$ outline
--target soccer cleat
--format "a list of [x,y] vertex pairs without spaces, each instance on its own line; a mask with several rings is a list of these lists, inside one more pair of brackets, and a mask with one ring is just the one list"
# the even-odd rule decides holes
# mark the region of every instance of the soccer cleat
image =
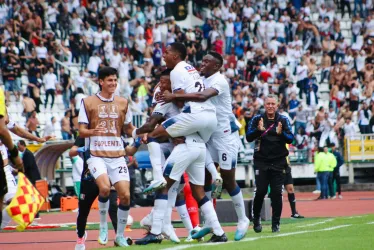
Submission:
[[207,235],[208,234],[212,233],[212,228],[208,227],[204,227],[200,229],[199,229],[195,227],[192,231],[191,233],[192,235],[192,239],[200,239]]
[[85,231],[85,233],[83,237],[82,238],[78,238],[76,242],[75,249],[76,250],[85,250],[85,241],[87,238],[87,231]]
[[219,174],[218,174],[216,179],[215,180],[212,185],[212,199],[218,199],[216,198],[220,197],[221,193],[222,193],[222,189],[223,181]]
[[106,245],[108,242],[108,229],[106,228],[100,228],[100,231],[98,240],[99,244],[104,245]]
[[272,233],[276,233],[280,232],[280,228],[279,224],[275,224],[273,225],[272,226]]
[[164,188],[167,184],[166,180],[164,179],[160,180],[153,180],[148,187],[144,189],[143,193],[145,194],[149,194],[159,189],[160,189]]
[[239,222],[237,227],[237,231],[236,229],[234,240],[236,241],[239,241],[244,238],[248,230],[248,229],[250,222],[248,218],[247,220],[243,222]]
[[305,217],[297,213],[296,213],[292,215],[291,214],[291,218],[300,219],[305,218]]
[[319,190],[315,190],[311,193],[316,194],[320,194],[322,192]]
[[145,237],[136,241],[135,242],[136,245],[145,245],[155,243],[161,243],[162,241],[162,235],[155,235],[151,233],[148,233]]
[[256,233],[258,233],[262,232],[261,218],[253,218],[253,228]]
[[152,227],[152,223],[151,219],[149,215],[145,216],[140,222],[140,226],[146,230],[146,231],[150,232]]
[[171,241],[175,243],[180,243],[180,240],[176,234],[174,229],[172,225],[164,225],[163,228],[162,233],[163,231],[163,235]]
[[207,242],[210,243],[216,243],[223,242],[227,242],[228,240],[227,236],[224,234],[220,236],[218,236],[214,234],[213,234],[209,241]]
[[339,200],[340,199],[343,199],[343,196],[342,195],[338,195]]
[[116,236],[114,243],[115,246],[120,247],[126,247],[130,246],[129,243],[129,239],[132,245],[132,240],[130,238],[126,238],[123,236]]
[[[192,238],[192,235],[196,233],[200,230],[202,229],[198,226],[195,227],[195,228],[190,231],[188,236],[185,240],[185,242],[192,242],[196,240]],[[202,237],[203,238],[195,239],[200,242],[200,241],[204,241],[204,238]]]

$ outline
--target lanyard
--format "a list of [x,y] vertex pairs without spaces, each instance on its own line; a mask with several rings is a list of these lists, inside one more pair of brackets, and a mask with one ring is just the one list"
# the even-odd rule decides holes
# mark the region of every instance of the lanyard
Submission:
[[264,136],[274,127],[275,123],[273,123],[270,127],[263,132],[260,137],[263,137]]

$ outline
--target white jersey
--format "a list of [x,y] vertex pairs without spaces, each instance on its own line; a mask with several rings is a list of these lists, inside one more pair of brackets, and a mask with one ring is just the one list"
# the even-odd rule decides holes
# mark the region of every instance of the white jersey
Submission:
[[[184,61],[180,61],[171,72],[170,75],[172,91],[174,92],[180,90],[184,90],[185,93],[192,93],[204,91],[205,87],[203,81],[200,76],[197,70],[192,66]],[[182,112],[187,113],[198,113],[205,110],[215,110],[214,106],[209,99],[208,101],[202,103],[192,102],[186,102]]]
[[218,124],[217,129],[214,134],[216,133],[219,135],[227,132],[231,133],[230,130],[230,115],[232,114],[232,110],[230,90],[229,84],[224,76],[220,72],[216,72],[216,73],[207,78],[203,77],[204,84],[206,88],[211,88],[215,89],[218,93],[218,95],[211,98],[210,99],[214,105],[216,109],[216,113]]
[[180,112],[177,106],[172,103],[168,103],[164,104],[157,103],[153,111],[152,115],[155,114],[161,115],[162,116],[166,119],[168,119],[179,114]]

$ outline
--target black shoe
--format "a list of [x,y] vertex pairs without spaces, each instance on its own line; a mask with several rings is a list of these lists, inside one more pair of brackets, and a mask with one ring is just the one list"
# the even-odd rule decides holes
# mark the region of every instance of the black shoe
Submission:
[[135,240],[135,245],[145,245],[155,243],[161,243],[162,241],[162,235],[155,235],[151,233],[148,233],[145,237],[136,241]]
[[207,242],[210,243],[226,242],[228,241],[228,240],[227,236],[224,234],[220,236],[218,236],[214,234],[213,234],[209,241]]
[[256,233],[258,233],[262,232],[261,218],[253,218],[253,228]]
[[280,228],[279,224],[274,224],[276,225],[272,225],[272,233],[276,233],[280,232]]
[[291,218],[300,219],[305,218],[305,217],[297,213],[296,213],[292,215],[291,214]]

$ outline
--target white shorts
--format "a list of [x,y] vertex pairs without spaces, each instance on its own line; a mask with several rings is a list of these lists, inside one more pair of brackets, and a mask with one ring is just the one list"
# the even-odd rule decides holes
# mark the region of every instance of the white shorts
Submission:
[[12,199],[15,195],[17,191],[17,183],[15,178],[13,174],[12,173],[13,168],[9,165],[4,166],[4,170],[6,178],[8,191],[5,195],[4,197],[4,201],[7,201]]
[[234,134],[226,134],[218,136],[214,134],[210,139],[207,144],[207,148],[211,156],[213,162],[218,163],[221,169],[228,170],[232,170],[230,169],[236,168],[238,151],[238,146],[237,139]]
[[197,132],[201,137],[204,141],[206,143],[209,139],[212,134],[216,130],[217,124],[217,120],[216,116],[215,111],[206,110],[198,113],[181,113],[163,122],[162,125],[170,136],[175,138],[176,137],[186,136]]
[[164,175],[176,181],[180,181],[185,171],[189,175],[189,180],[192,184],[203,186],[205,182],[205,165],[206,149],[205,144],[200,143],[199,146],[194,145],[180,144],[174,147],[174,149],[172,153],[165,163],[165,168]]
[[124,157],[114,158],[108,158],[96,157],[91,155],[91,156],[87,161],[88,167],[91,173],[96,180],[100,175],[104,174],[108,175],[112,185],[120,181],[130,181],[128,168]]

